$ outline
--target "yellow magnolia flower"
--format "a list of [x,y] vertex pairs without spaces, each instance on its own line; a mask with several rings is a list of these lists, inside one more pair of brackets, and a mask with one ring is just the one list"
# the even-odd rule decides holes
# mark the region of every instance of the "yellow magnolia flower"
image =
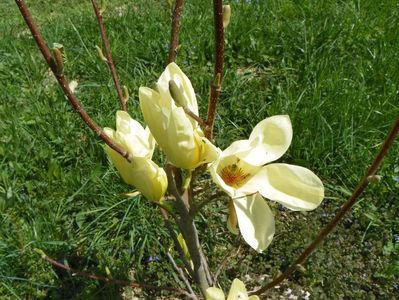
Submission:
[[187,116],[184,110],[186,108],[198,116],[198,107],[195,94],[190,81],[187,77],[175,63],[170,63],[160,77],[157,83],[157,91],[146,87],[141,87],[139,91],[140,105],[145,121],[158,144],[165,153],[169,161],[176,166],[186,169],[192,169],[202,164],[210,162],[216,158],[217,152],[216,148],[209,140],[205,138],[197,122],[193,119]]
[[[245,286],[242,281],[238,279],[234,279],[229,292],[227,300],[259,300],[259,297],[255,295],[251,296],[248,296]],[[218,288],[212,287],[211,287],[206,290],[206,300],[225,300],[225,296],[222,290]]]
[[303,167],[280,163],[267,164],[281,157],[288,149],[292,139],[292,128],[290,118],[285,115],[278,115],[263,120],[255,126],[248,140],[240,140],[232,143],[227,149],[220,153],[218,159],[209,167],[213,179],[232,199],[233,205],[230,211],[234,214],[229,217],[229,229],[234,230],[237,222],[243,237],[248,244],[257,251],[260,252],[267,248],[271,241],[275,231],[273,214],[261,196],[278,202],[290,209],[296,211],[306,211],[315,209],[321,202],[324,197],[324,188],[320,179],[311,171]]
[[157,201],[161,200],[167,189],[167,179],[165,171],[159,167],[151,160],[155,145],[155,141],[148,128],[144,129],[141,124],[131,118],[127,112],[122,111],[118,111],[116,115],[116,131],[110,128],[104,128],[104,132],[112,139],[123,147],[133,157],[130,163],[118,153],[106,145],[106,151],[110,159],[118,171],[124,181],[128,184],[134,186],[148,199],[153,201]]

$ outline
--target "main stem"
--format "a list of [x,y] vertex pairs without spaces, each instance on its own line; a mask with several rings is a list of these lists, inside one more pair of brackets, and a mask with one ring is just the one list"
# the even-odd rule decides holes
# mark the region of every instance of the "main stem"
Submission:
[[[168,185],[169,193],[175,197],[176,201],[176,206],[179,218],[177,224],[182,234],[187,246],[187,248],[193,263],[193,270],[189,269],[194,281],[199,287],[203,296],[205,297],[206,290],[209,286],[207,276],[210,272],[202,251],[198,236],[198,232],[195,225],[193,216],[191,217],[189,204],[191,195],[186,191],[182,191],[181,170],[168,165],[166,171],[168,178]],[[183,0],[176,0],[175,3],[172,15],[172,21],[170,47],[169,50],[168,63],[174,62],[176,59],[178,48],[178,43],[180,27],[180,19],[183,7]],[[190,111],[186,111],[187,114],[201,124],[205,125],[203,120],[194,115]],[[180,245],[174,239],[177,249],[181,249]],[[167,218],[166,214],[163,218]]]
[[177,224],[182,234],[187,246],[188,252],[190,253],[190,257],[193,263],[193,279],[200,289],[203,296],[205,297],[206,291],[209,287],[209,283],[207,279],[207,273],[209,273],[208,267],[201,251],[201,246],[199,241],[198,234],[194,221],[190,214],[190,209],[188,205],[189,201],[189,194],[187,190],[181,195],[176,185],[176,183],[173,177],[173,168],[170,164],[166,168],[166,172],[168,179],[168,190],[170,194],[174,196],[176,200],[175,204],[179,218]]
[[259,295],[280,283],[294,272],[298,266],[304,263],[310,255],[336,226],[343,217],[356,202],[358,198],[363,192],[369,184],[369,177],[374,175],[381,164],[388,151],[392,145],[399,132],[399,118],[397,118],[392,128],[388,134],[380,150],[369,168],[358,184],[352,195],[344,204],[329,224],[328,223],[314,240],[303,252],[285,272],[266,285],[252,293],[253,294]]

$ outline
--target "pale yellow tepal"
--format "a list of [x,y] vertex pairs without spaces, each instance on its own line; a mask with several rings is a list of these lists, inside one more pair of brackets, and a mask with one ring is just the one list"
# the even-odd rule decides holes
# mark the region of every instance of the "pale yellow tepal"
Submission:
[[[264,251],[271,242],[275,231],[273,214],[262,197],[278,202],[290,209],[296,211],[306,211],[315,209],[321,202],[324,197],[324,188],[320,179],[311,171],[303,167],[281,163],[269,163],[279,158],[287,151],[292,139],[292,128],[290,118],[285,115],[278,115],[263,120],[255,126],[248,140],[240,140],[232,143],[229,147],[219,154],[218,158],[209,168],[213,179],[233,200],[237,223],[245,241],[258,252]],[[235,219],[229,218],[228,228],[234,233],[233,223]]]
[[190,81],[187,77],[175,63],[170,63],[157,81],[156,90],[145,87],[141,87],[139,91],[140,105],[145,121],[158,144],[165,153],[169,161],[176,166],[185,169],[192,169],[198,167],[199,165],[211,162],[216,159],[217,152],[216,148],[209,140],[205,138],[197,122],[186,114],[185,109],[190,111],[198,116],[198,107],[196,97]]
[[[231,286],[228,296],[227,300],[259,300],[259,297],[255,295],[249,297],[247,291],[243,282],[238,279],[234,279]],[[225,300],[225,296],[223,291],[220,289],[215,287],[211,287],[206,290],[206,300]]]
[[126,183],[135,187],[149,200],[154,201],[158,201],[162,199],[167,189],[167,178],[164,170],[158,166],[151,160],[155,145],[155,141],[148,128],[144,129],[139,122],[131,118],[127,112],[122,111],[118,111],[116,115],[116,131],[110,128],[104,128],[104,132],[112,139],[126,150],[132,157],[131,163],[118,153],[106,145],[106,151],[111,161],[118,171],[122,178]]

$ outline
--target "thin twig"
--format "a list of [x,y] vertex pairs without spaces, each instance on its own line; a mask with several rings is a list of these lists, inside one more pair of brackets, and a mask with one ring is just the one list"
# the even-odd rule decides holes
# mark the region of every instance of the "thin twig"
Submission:
[[175,270],[179,275],[181,279],[184,283],[191,294],[193,296],[190,298],[194,299],[198,300],[198,299],[191,286],[184,273],[181,268],[178,267],[172,256],[169,252],[166,252],[167,256],[172,265]]
[[343,205],[334,218],[327,224],[313,241],[284,273],[279,276],[272,281],[261,288],[250,293],[253,294],[259,295],[278,284],[288,277],[301,265],[306,261],[309,256],[336,226],[343,217],[357,201],[358,197],[364,192],[369,183],[369,176],[373,176],[380,166],[390,147],[392,146],[395,139],[399,132],[399,116],[394,123],[392,128],[388,134],[380,150],[369,168],[356,187],[351,196]]
[[200,249],[200,253],[203,265],[205,266],[204,270],[205,270],[206,277],[209,284],[209,285],[213,286],[214,284],[214,280],[209,267],[208,261],[201,247]]
[[111,53],[109,41],[106,32],[103,20],[102,14],[100,11],[96,2],[96,0],[91,0],[93,7],[98,23],[101,36],[105,50],[105,54],[107,61],[108,66],[112,75],[112,76],[117,93],[119,99],[120,105],[121,110],[127,111],[126,103],[126,99],[124,98],[115,67]]
[[132,158],[128,152],[123,149],[120,145],[116,143],[111,139],[103,132],[102,128],[97,125],[89,116],[83,108],[81,104],[70,89],[69,84],[67,80],[61,72],[59,74],[57,64],[52,57],[50,52],[43,39],[39,31],[37,26],[32,18],[31,14],[24,0],[15,0],[15,1],[39,48],[45,60],[52,71],[62,89],[69,101],[74,110],[79,113],[79,114],[84,121],[95,133],[98,136],[110,147],[121,155],[129,161],[131,161]]
[[75,269],[68,266],[57,261],[46,255],[43,251],[39,249],[35,249],[36,252],[41,255],[42,259],[48,262],[54,266],[72,273],[72,274],[91,279],[117,285],[123,286],[127,286],[135,288],[149,289],[158,290],[163,290],[172,292],[176,292],[190,297],[190,295],[187,291],[180,289],[170,287],[158,286],[122,280],[114,279],[98,275],[93,274]]
[[185,255],[183,250],[179,242],[175,232],[173,229],[172,225],[169,220],[168,214],[166,210],[161,208],[161,214],[163,218],[165,225],[167,228],[177,250],[179,254],[179,256],[183,263],[186,269],[193,278],[193,270]]
[[190,211],[190,215],[193,217],[205,206],[219,197],[226,195],[226,193],[222,191],[217,191],[216,193],[209,196],[209,197],[202,201],[198,203],[196,203]]
[[188,108],[186,107],[183,108],[185,113],[193,119],[199,123],[202,128],[206,128],[206,123],[202,118],[198,116]]
[[224,50],[224,38],[223,15],[223,0],[213,0],[214,19],[215,35],[215,61],[213,79],[210,86],[210,92],[208,108],[207,117],[207,127],[205,131],[205,135],[208,139],[212,139],[214,123],[215,121],[217,104],[220,93],[223,74]]
[[173,12],[172,17],[171,38],[170,44],[169,51],[168,63],[175,62],[177,54],[178,46],[178,42],[180,27],[180,19],[183,7],[183,0],[176,0],[175,3]]
[[[218,278],[221,272],[226,266],[227,264],[232,258],[237,256],[241,250],[240,237],[240,235],[238,235],[235,244],[234,242],[234,247],[232,247],[231,252],[229,255],[226,255],[218,267],[215,273],[214,278],[214,282],[217,283]],[[235,251],[236,246],[238,243],[238,249]]]

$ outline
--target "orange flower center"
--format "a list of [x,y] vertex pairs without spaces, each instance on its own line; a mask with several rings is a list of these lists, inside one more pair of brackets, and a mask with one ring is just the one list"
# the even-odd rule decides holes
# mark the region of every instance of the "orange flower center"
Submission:
[[221,170],[219,175],[220,175],[224,182],[228,185],[236,188],[242,185],[244,182],[250,175],[249,173],[245,173],[242,169],[235,164],[231,164],[233,165],[228,165]]

